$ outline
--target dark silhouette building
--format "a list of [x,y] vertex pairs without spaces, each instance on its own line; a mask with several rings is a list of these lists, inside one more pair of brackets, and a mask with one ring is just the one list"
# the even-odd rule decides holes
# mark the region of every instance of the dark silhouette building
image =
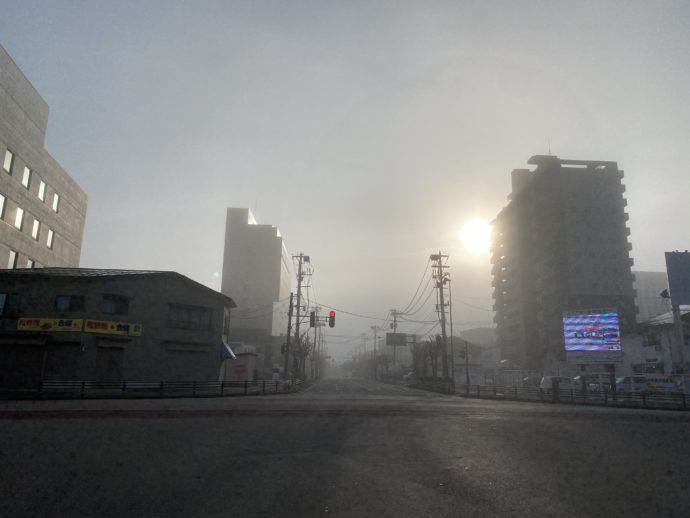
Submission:
[[533,170],[519,169],[512,171],[512,191],[507,204],[493,221],[492,266],[495,319],[503,358],[513,367],[529,370],[553,369],[558,362],[565,359],[562,318],[564,311],[609,308],[615,308],[619,313],[622,332],[630,331],[635,324],[636,310],[634,299],[631,251],[624,194],[623,175],[616,162],[602,161],[564,160],[554,156],[537,156],[531,157],[528,163],[537,167]]
[[232,299],[175,272],[60,268],[0,270],[0,387],[34,388],[42,381],[65,380],[112,381],[223,381],[228,371],[227,360],[234,356],[228,344],[230,309],[236,307]]

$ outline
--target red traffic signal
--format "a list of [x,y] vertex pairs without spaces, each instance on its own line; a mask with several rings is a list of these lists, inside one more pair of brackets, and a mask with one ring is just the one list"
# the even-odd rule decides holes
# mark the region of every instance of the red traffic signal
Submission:
[[335,325],[335,311],[330,311],[329,314],[328,319],[329,327],[333,328]]

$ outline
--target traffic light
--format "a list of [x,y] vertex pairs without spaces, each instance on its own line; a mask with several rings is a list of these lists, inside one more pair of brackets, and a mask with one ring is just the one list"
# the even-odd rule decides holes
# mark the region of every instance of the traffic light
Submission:
[[312,311],[310,314],[310,327],[315,327],[316,323],[316,315],[315,311]]
[[333,328],[335,325],[335,311],[330,310],[328,319],[329,327]]
[[281,347],[281,353],[284,354],[287,352],[287,346],[286,344],[282,344]]

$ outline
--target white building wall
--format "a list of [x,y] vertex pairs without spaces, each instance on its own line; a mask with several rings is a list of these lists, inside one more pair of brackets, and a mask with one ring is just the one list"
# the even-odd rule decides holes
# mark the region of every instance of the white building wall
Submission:
[[671,310],[670,302],[664,299],[659,296],[662,291],[668,288],[668,280],[666,272],[633,271],[635,278],[633,287],[636,291],[635,303],[639,311],[637,317],[638,322],[645,322],[651,318]]

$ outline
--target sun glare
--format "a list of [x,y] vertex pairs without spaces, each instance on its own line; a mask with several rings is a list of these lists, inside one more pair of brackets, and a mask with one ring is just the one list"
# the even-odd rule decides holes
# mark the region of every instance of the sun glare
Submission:
[[486,221],[479,219],[475,219],[469,221],[464,224],[460,233],[460,238],[465,248],[473,254],[480,254],[488,252],[490,247],[491,227]]

